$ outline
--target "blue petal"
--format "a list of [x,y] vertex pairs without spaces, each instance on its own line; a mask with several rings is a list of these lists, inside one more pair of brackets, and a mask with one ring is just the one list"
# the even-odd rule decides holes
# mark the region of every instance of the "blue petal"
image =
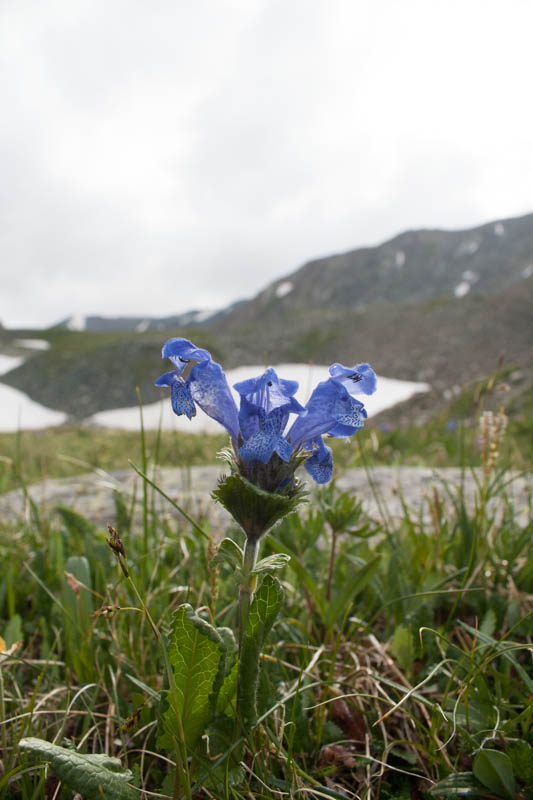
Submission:
[[285,461],[289,461],[291,457],[293,448],[290,444],[281,434],[282,427],[285,423],[286,415],[283,408],[276,408],[270,414],[265,415],[263,410],[259,409],[258,418],[259,430],[251,436],[239,450],[240,456],[246,461],[257,460],[264,464],[268,463],[274,451]]
[[284,437],[280,435],[275,446],[275,451],[280,457],[283,461],[289,462],[291,458],[293,450],[292,446]]
[[162,374],[154,383],[154,385],[159,386],[172,386],[177,379],[179,374],[179,372],[175,370]]
[[173,410],[178,416],[185,414],[190,419],[196,415],[196,410],[189,385],[189,383],[184,381],[182,378],[178,378],[172,383],[171,392],[171,402]]
[[265,413],[264,411],[248,401],[245,396],[241,396],[241,399],[239,413],[239,420],[240,430],[245,440],[249,439],[253,435],[258,432],[260,424],[260,415],[261,413],[264,419]]
[[339,363],[335,363],[329,367],[330,375],[341,383],[347,390],[351,394],[361,394],[371,395],[376,391],[377,385],[377,378],[373,370],[368,363],[362,363],[350,368],[345,367]]
[[210,353],[206,350],[197,347],[188,340],[183,338],[174,338],[167,341],[162,348],[162,358],[169,358],[176,367],[179,375],[182,372],[190,361],[195,361],[199,362],[212,360]]
[[260,376],[236,383],[234,387],[241,396],[246,398],[249,403],[265,410],[268,415],[273,409],[291,404],[291,411],[298,413],[302,412],[303,408],[293,396],[299,387],[297,381],[280,380],[274,369],[269,368]]
[[357,430],[363,427],[363,412],[366,413],[363,404],[349,395],[347,392],[338,396],[335,401],[332,414],[336,422],[340,423],[341,425],[353,427]]
[[273,433],[263,429],[254,434],[239,450],[239,454],[244,461],[249,461],[256,460],[266,465],[271,458],[278,441],[279,436]]
[[346,391],[342,385],[330,378],[326,381],[320,382],[314,390],[306,406],[307,414],[297,417],[288,434],[288,438],[295,447],[309,440],[314,440],[321,435],[328,432],[337,422],[333,414],[335,402],[341,392],[348,396]]
[[206,414],[221,423],[236,441],[239,430],[239,425],[237,408],[225,375],[220,365],[209,359],[194,366],[189,377],[189,383],[192,396],[194,400]]
[[324,444],[321,437],[318,442],[318,448],[313,454],[304,464],[306,470],[317,483],[322,484],[326,483],[331,479],[333,470],[333,459],[331,449]]

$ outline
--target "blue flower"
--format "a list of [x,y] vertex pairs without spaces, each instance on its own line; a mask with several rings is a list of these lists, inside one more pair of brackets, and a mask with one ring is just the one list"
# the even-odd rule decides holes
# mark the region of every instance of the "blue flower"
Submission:
[[306,470],[317,483],[322,484],[329,482],[331,480],[333,469],[332,449],[325,445],[321,437],[319,437],[315,445],[314,443],[312,455],[306,461],[304,465]]
[[[372,394],[376,388],[376,375],[367,363],[350,368],[336,363],[330,367],[330,378],[318,384],[305,407],[295,399],[298,382],[278,378],[274,369],[269,368],[260,376],[236,383],[234,387],[240,396],[240,406],[238,410],[221,366],[212,360],[210,353],[181,338],[166,341],[161,355],[171,360],[176,368],[156,380],[156,386],[170,386],[172,408],[177,415],[195,416],[197,406],[222,425],[231,435],[238,470],[247,478],[253,477],[260,487],[270,491],[279,491],[279,487],[290,487],[300,459],[295,457],[306,453],[305,469],[316,482],[325,483],[331,479],[333,464],[331,449],[324,444],[322,436],[342,437],[351,436],[362,428],[367,414],[363,404],[352,395],[359,393]],[[190,362],[195,362],[187,379],[181,376]],[[291,415],[297,415],[287,434],[286,429]]]
[[[221,424],[230,434],[233,440],[237,440],[239,432],[238,414],[236,406],[224,373],[220,365],[212,360],[210,353],[206,350],[196,348],[189,340],[177,338],[166,342],[162,350],[162,358],[168,357],[176,366],[175,370],[164,374],[154,382],[158,386],[170,386],[172,407],[177,415],[185,414],[190,420],[196,413],[195,403],[207,414]],[[180,376],[190,361],[197,361],[186,381]]]

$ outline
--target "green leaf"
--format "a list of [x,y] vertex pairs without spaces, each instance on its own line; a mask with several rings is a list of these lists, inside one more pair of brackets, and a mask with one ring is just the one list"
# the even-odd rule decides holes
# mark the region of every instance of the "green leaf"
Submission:
[[473,772],[476,778],[490,790],[501,797],[513,798],[516,790],[515,782],[511,760],[505,753],[490,749],[483,749],[476,756],[473,762]]
[[23,639],[22,626],[22,621],[20,615],[14,614],[8,622],[4,630],[3,635],[5,642],[6,648],[10,648],[15,643]]
[[496,629],[497,622],[497,618],[495,613],[492,608],[488,608],[488,609],[484,616],[480,625],[479,630],[486,635],[492,637]]
[[346,581],[339,593],[335,595],[327,608],[326,617],[326,623],[329,630],[338,619],[342,617],[346,611],[347,605],[352,603],[355,598],[367,585],[374,575],[378,567],[381,555],[379,554],[367,562],[354,562],[358,566],[358,570],[351,581]]
[[523,781],[526,785],[533,785],[533,748],[525,741],[519,741],[509,745],[507,751],[512,763],[513,771],[519,779]]
[[82,624],[89,624],[92,611],[93,611],[93,600],[91,592],[92,586],[91,572],[88,559],[84,556],[72,556],[68,558],[65,567],[65,572],[72,576],[79,584],[79,603],[78,598],[67,580],[65,584],[64,591],[63,603],[73,618],[79,620]]
[[268,536],[268,544],[281,555],[284,550],[289,550],[290,560],[290,567],[302,582],[308,591],[321,617],[324,618],[326,611],[326,603],[322,592],[320,591],[316,580],[312,573],[305,567],[297,553],[285,544],[280,542],[271,532]]
[[220,481],[217,489],[213,491],[212,496],[226,508],[248,536],[257,540],[278,521],[297,508],[302,499],[301,495],[291,496],[264,491],[237,474],[233,474]]
[[224,673],[226,646],[222,637],[209,623],[199,617],[189,604],[181,604],[174,614],[168,656],[174,675],[175,695],[169,691],[169,707],[164,716],[172,732],[190,748],[194,747],[212,718]]
[[270,575],[266,575],[252,602],[248,616],[247,622],[242,641],[239,669],[238,689],[239,693],[239,705],[242,710],[243,718],[246,726],[251,727],[255,722],[257,715],[257,693],[259,677],[259,661],[261,650],[266,638],[272,627],[281,606],[283,594],[281,586],[278,580]]
[[438,795],[456,797],[482,798],[486,797],[486,793],[482,786],[478,783],[474,776],[471,772],[463,772],[453,774],[431,787],[430,793]]
[[284,568],[290,560],[291,556],[284,553],[276,553],[276,554],[266,557],[257,562],[252,572],[254,574],[269,573],[272,571]]
[[410,673],[412,670],[415,656],[413,634],[409,626],[399,625],[395,630],[393,637],[391,648],[392,653],[395,657],[401,669]]
[[72,749],[62,747],[34,737],[29,737],[19,741],[19,747],[23,750],[27,750],[36,755],[43,761],[48,762],[57,777],[86,800],[136,800],[140,794],[127,784],[132,778],[132,772],[128,769],[122,769],[119,759],[113,758],[103,754],[82,754]]
[[243,561],[243,550],[236,542],[229,538],[224,538],[218,547],[216,552],[211,562],[212,565],[224,564],[228,564],[236,570],[241,570]]

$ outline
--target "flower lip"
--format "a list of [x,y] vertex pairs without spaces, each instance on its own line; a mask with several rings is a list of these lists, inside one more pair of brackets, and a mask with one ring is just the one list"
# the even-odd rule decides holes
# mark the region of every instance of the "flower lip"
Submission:
[[377,378],[374,371],[368,363],[359,364],[352,367],[345,367],[341,364],[335,363],[328,368],[332,379],[336,380],[343,385],[351,395],[358,394],[363,394],[370,395],[375,393],[377,386]]
[[280,379],[273,368],[269,368],[260,376],[248,379],[234,384],[234,388],[240,396],[253,406],[264,409],[267,414],[276,408],[289,406],[288,410],[294,413],[304,413],[304,408],[294,397],[299,385],[297,381]]
[[162,357],[170,359],[177,369],[179,374],[184,370],[187,364],[191,361],[203,362],[212,360],[211,354],[207,350],[197,347],[187,339],[181,338],[174,338],[167,341],[162,348]]

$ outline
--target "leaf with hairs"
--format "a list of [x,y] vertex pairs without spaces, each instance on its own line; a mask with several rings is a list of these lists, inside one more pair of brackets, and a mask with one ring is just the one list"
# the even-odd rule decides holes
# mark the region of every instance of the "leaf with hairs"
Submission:
[[87,800],[136,800],[140,794],[127,783],[132,780],[132,772],[128,769],[123,769],[119,760],[103,754],[83,754],[69,748],[62,747],[34,737],[29,737],[19,741],[19,749],[27,750],[49,764],[56,776],[73,790],[81,795]]
[[272,627],[281,606],[283,594],[281,586],[278,580],[270,575],[266,575],[252,602],[248,616],[246,627],[243,637],[240,657],[238,686],[239,696],[239,706],[242,711],[243,719],[246,727],[251,727],[255,722],[257,715],[257,693],[259,677],[259,662],[260,654],[266,638]]
[[173,671],[175,692],[169,692],[169,706],[164,716],[171,731],[178,739],[182,739],[188,748],[194,747],[212,718],[216,705],[217,696],[221,686],[224,675],[226,644],[223,637],[207,622],[198,616],[189,604],[182,604],[177,609],[173,617],[168,657]]

